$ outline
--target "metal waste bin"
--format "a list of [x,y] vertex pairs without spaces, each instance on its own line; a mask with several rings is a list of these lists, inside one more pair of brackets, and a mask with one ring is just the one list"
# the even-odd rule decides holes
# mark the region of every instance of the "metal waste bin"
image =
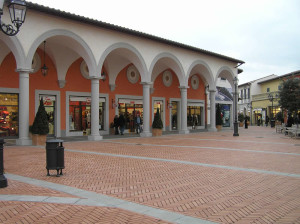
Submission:
[[271,124],[271,128],[275,127],[275,120],[271,120],[270,122]]
[[[63,140],[57,139],[46,140],[46,162],[47,176],[50,176],[49,170],[57,170],[57,175],[55,176],[59,177],[61,175],[63,175],[62,170],[63,169],[65,168],[64,163],[64,153]],[[60,170],[60,174],[59,172]]]

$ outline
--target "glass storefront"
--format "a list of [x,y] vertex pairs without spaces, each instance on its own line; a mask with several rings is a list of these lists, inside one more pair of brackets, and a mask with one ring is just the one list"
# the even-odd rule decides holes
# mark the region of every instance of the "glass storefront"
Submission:
[[19,119],[18,112],[18,94],[2,93],[0,93],[0,135],[1,137],[14,136],[18,136],[18,127],[19,129],[18,123]]
[[172,103],[171,119],[172,123],[172,130],[177,130],[178,128],[178,116],[177,118],[178,112],[178,102],[174,101]]
[[195,105],[188,105],[187,110],[187,126],[189,127],[193,127],[193,128],[197,126],[201,126],[201,106]]
[[142,100],[128,99],[119,99],[118,104],[119,114],[119,116],[122,112],[125,118],[125,129],[127,129],[131,132],[135,132],[135,124],[134,119],[137,113],[138,114],[139,113],[142,120],[143,122],[143,102]]
[[39,99],[43,98],[43,101],[45,109],[47,113],[48,119],[49,131],[48,135],[52,136],[55,135],[55,106],[56,98],[55,96],[47,95],[41,95],[40,94]]
[[230,127],[230,121],[231,123],[230,114],[230,104],[220,104],[221,108],[221,112],[223,121],[223,127]]
[[[85,135],[89,135],[90,134],[91,124],[91,97],[74,96],[70,96],[69,101],[69,130],[72,132],[79,131],[83,131],[84,136]],[[103,98],[99,98],[99,130],[104,130],[104,119],[105,99]]]

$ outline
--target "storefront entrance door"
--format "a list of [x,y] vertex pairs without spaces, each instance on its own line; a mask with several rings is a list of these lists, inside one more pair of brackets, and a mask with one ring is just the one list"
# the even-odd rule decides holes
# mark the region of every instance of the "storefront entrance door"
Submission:
[[39,99],[43,98],[44,106],[47,113],[49,126],[49,131],[48,135],[53,136],[55,135],[55,124],[56,110],[55,106],[56,102],[56,96],[48,95],[41,95],[40,94]]
[[172,105],[171,119],[172,125],[171,123],[172,129],[173,130],[178,130],[178,102],[174,102],[173,100]]

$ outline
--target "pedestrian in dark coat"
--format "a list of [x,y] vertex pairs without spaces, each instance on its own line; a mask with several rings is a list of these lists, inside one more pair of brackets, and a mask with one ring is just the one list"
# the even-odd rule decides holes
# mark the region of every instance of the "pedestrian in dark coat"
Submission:
[[119,124],[121,135],[125,134],[124,133],[125,125],[125,118],[122,112],[119,117]]
[[246,115],[245,117],[245,122],[244,120],[245,124],[245,129],[248,129],[248,122],[247,124],[248,119]]
[[119,119],[118,115],[115,115],[114,119],[114,123],[115,135],[118,135],[119,133]]

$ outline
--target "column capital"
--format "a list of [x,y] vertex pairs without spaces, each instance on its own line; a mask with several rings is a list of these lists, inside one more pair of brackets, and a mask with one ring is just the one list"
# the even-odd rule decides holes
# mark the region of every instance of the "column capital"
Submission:
[[179,86],[178,88],[182,90],[190,88],[189,86]]
[[21,72],[27,73],[31,73],[35,70],[34,69],[24,68],[18,68],[17,67],[16,72],[20,73]]
[[91,80],[100,80],[102,78],[97,76],[96,76],[92,76],[88,78]]
[[139,84],[146,85],[152,85],[154,83],[152,82],[142,82]]
[[209,92],[213,93],[217,91],[215,90],[209,90]]

